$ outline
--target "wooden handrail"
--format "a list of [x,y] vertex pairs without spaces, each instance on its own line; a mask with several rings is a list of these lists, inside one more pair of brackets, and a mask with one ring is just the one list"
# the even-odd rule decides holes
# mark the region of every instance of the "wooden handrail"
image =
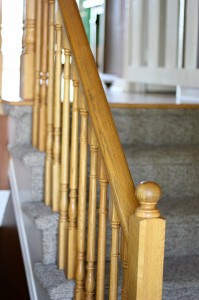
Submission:
[[128,237],[128,222],[130,215],[132,215],[138,205],[135,195],[135,190],[134,185],[127,163],[110,110],[99,76],[94,58],[90,49],[89,45],[81,19],[77,5],[75,0],[59,0],[60,9],[61,11],[65,28],[79,75],[86,100],[89,112],[98,142],[100,150],[104,160],[112,190],[115,196],[116,209],[126,238]]

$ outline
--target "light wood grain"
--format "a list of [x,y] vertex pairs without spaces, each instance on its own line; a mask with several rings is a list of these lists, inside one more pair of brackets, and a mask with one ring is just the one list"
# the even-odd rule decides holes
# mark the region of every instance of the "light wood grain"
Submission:
[[160,189],[157,184],[150,182],[144,182],[137,187],[136,194],[141,205],[136,211],[135,215],[132,215],[129,220],[129,235],[128,248],[129,284],[128,299],[162,300],[163,269],[164,251],[165,229],[165,220],[158,215],[158,211],[155,207],[160,197]]
[[0,103],[10,104],[8,105],[13,106],[33,106],[34,104],[34,102],[33,101],[25,100],[16,102],[12,101],[8,101],[1,99],[0,98]]
[[35,7],[36,1],[34,0],[26,0],[28,1],[24,1],[25,7],[24,18],[23,22],[24,24],[23,28],[22,49],[21,61],[20,70],[20,97],[23,99],[29,100],[33,100],[34,96],[34,78],[35,74],[34,74],[35,52],[35,34],[36,18]]
[[47,121],[46,150],[45,173],[45,188],[44,201],[46,205],[50,206],[52,203],[52,161],[53,155],[52,157],[53,151],[53,112],[54,78],[54,41],[55,43],[54,36],[55,32],[54,28],[55,10],[55,0],[49,0],[49,24],[48,35],[49,35],[48,39],[49,43],[48,50],[48,78],[47,101]]
[[137,205],[137,201],[134,195],[134,186],[126,160],[112,117],[110,110],[99,76],[93,56],[90,50],[88,42],[81,19],[76,2],[69,0],[59,0],[59,3],[63,18],[67,34],[75,60],[78,72],[82,85],[89,112],[97,138],[99,146],[107,171],[110,183],[114,193],[117,212],[126,237],[128,236],[128,220],[130,215],[134,212]]
[[103,300],[104,298],[105,286],[105,270],[106,250],[106,233],[107,227],[106,229],[107,219],[107,196],[108,182],[108,178],[106,170],[105,165],[101,156],[100,154],[99,159],[99,173],[100,195],[99,213],[98,244],[97,264],[96,295],[96,300]]
[[34,95],[33,116],[33,120],[32,131],[33,129],[32,137],[32,141],[33,147],[37,147],[38,145],[39,122],[39,112],[40,92],[40,69],[41,49],[41,27],[42,21],[41,23],[42,11],[42,0],[37,0],[36,3],[36,31],[35,60],[35,70],[34,91]]
[[47,50],[48,44],[48,0],[43,0],[42,19],[42,37],[41,58],[41,68],[40,79],[41,83],[40,92],[40,98],[39,119],[39,139],[38,146],[40,151],[45,151],[46,147],[46,104],[47,98],[46,100],[47,94],[47,60],[48,54]]
[[53,177],[52,186],[52,209],[54,212],[58,212],[60,207],[60,162],[61,156],[60,158],[61,152],[61,52],[62,28],[60,24],[56,24],[55,26],[56,34],[56,47],[55,70],[55,77],[54,100],[54,132],[53,155],[53,160],[52,179]]
[[122,300],[128,300],[128,244],[126,239],[122,231],[121,238],[121,245],[120,243],[121,250],[120,255],[122,263],[123,274],[122,281]]
[[96,217],[97,195],[97,177],[98,155],[98,146],[95,134],[91,122],[89,127],[89,131],[90,157],[90,176],[89,193],[89,197],[88,220],[88,228],[87,251],[87,267],[86,282],[85,286],[86,290],[86,300],[90,300],[94,299],[95,291],[95,271],[96,249]]
[[81,118],[80,131],[80,156],[79,179],[79,184],[78,207],[78,219],[77,242],[77,264],[76,277],[75,298],[77,300],[85,300],[85,265],[86,243],[86,203],[87,181],[87,158],[88,136],[88,111],[85,103],[85,99],[83,95],[81,95],[80,100],[80,114]]
[[180,104],[170,103],[166,104],[158,103],[135,103],[115,102],[109,102],[110,109],[111,108],[121,108],[140,109],[178,109],[199,109],[199,105],[197,104]]
[[118,269],[119,249],[119,234],[120,224],[119,220],[115,206],[113,198],[114,196],[112,192],[111,194],[111,200],[110,198],[111,206],[111,221],[112,235],[111,248],[111,252],[110,257],[111,255],[110,270],[110,275],[109,300],[117,300],[118,298]]
[[64,96],[62,114],[62,133],[61,156],[61,177],[60,188],[61,192],[60,207],[59,230],[59,243],[58,262],[59,268],[62,269],[67,268],[68,233],[68,203],[69,181],[69,153],[70,131],[70,63],[71,53],[70,49],[64,49],[65,60],[64,69]]
[[70,201],[69,206],[69,214],[68,243],[67,276],[68,279],[74,279],[76,274],[76,270],[77,248],[77,207],[78,185],[78,129],[78,125],[79,121],[78,116],[78,109],[79,87],[79,81],[76,70],[74,64],[72,64],[72,76],[74,92],[73,97],[72,116],[71,139],[70,165],[70,177],[69,190],[70,188],[69,197]]

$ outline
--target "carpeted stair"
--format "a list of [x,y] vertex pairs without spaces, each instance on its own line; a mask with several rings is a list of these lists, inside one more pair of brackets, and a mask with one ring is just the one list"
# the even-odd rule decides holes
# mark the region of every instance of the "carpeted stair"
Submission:
[[[199,223],[198,219],[199,211],[199,203],[198,199],[199,193],[199,109],[120,109],[114,108],[112,111],[136,186],[142,180],[154,180],[161,185],[163,192],[162,200],[159,206],[162,214],[167,220],[163,300],[199,300]],[[24,168],[28,169],[31,175],[31,195],[27,202],[23,203],[22,207],[25,217],[29,219],[35,230],[40,232],[42,237],[41,244],[41,256],[34,266],[35,276],[48,295],[53,300],[72,299],[74,281],[66,281],[63,271],[58,270],[56,265],[57,257],[57,238],[58,216],[42,203],[43,197],[43,175],[45,155],[30,146],[31,118],[31,109],[26,107],[7,107],[6,110],[13,120],[14,126],[26,135],[22,137],[17,133],[11,140],[10,151],[13,158],[21,162]],[[120,271],[119,286],[119,295],[117,299],[121,299],[121,273]],[[105,299],[108,299],[108,286],[105,292]],[[107,271],[110,265],[107,263]]]
[[199,109],[126,109],[112,109],[113,114],[133,178],[136,185],[141,181],[146,180],[150,180],[158,182],[162,189],[162,198],[159,205],[160,210],[162,214],[166,219],[166,233],[165,256],[164,277],[163,300],[199,300],[199,200]]

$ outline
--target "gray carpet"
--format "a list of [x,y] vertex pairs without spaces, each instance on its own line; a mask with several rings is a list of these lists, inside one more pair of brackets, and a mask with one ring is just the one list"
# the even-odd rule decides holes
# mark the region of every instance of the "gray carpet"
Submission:
[[22,163],[25,167],[29,169],[31,176],[31,200],[34,201],[41,201],[43,200],[44,190],[44,173],[45,157],[45,153],[39,151],[28,144],[23,144],[25,145],[18,145],[10,146],[9,149],[11,155],[16,159],[22,162]]
[[73,292],[75,284],[74,281],[66,281],[65,276],[63,271],[58,270],[56,265],[54,264],[45,265],[38,262],[35,266],[35,273],[37,277],[42,285],[47,291],[49,296],[49,299],[56,300],[67,300],[72,299],[73,295]]
[[[199,300],[199,223],[198,219],[199,209],[199,110],[175,109],[112,109],[116,123],[136,186],[142,180],[155,180],[162,186],[163,196],[159,205],[162,215],[167,219],[164,276],[163,300]],[[11,155],[20,161],[31,171],[32,192],[31,201],[23,205],[24,212],[42,233],[43,239],[43,261],[35,265],[35,272],[36,276],[52,300],[73,299],[74,282],[66,280],[63,272],[58,270],[56,266],[57,254],[57,242],[58,214],[53,213],[39,201],[43,199],[45,155],[32,148],[28,134],[31,130],[31,108],[12,108],[5,106],[11,117],[16,119],[16,123],[21,133],[25,127],[24,137],[16,137],[10,148]],[[107,231],[107,259],[110,252],[111,240],[110,225]],[[108,299],[109,263],[107,261],[105,299]],[[120,266],[118,292],[118,299],[121,299],[121,268]]]
[[179,299],[188,300],[199,300],[199,256],[188,256],[184,256],[170,257],[165,259],[164,274],[164,283],[163,296],[163,300],[181,300]]
[[28,202],[23,204],[22,208],[24,212],[32,221],[35,224],[36,228],[42,232],[42,239],[43,259],[43,263],[46,264],[55,264],[57,261],[57,239],[58,221],[59,215],[56,213],[52,213],[51,208],[47,207],[42,203],[32,202]]

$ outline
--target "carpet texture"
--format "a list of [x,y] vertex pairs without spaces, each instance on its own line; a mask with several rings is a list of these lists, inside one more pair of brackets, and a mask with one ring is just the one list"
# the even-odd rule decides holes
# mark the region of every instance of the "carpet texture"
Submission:
[[[167,221],[166,230],[163,300],[199,300],[199,288],[199,196],[199,110],[185,109],[112,109],[113,114],[134,181],[136,185],[142,180],[152,180],[157,182],[161,185],[163,194],[162,199],[159,204],[160,211]],[[63,271],[59,271],[56,265],[57,257],[57,242],[58,220],[59,215],[54,213],[41,202],[43,198],[45,154],[38,151],[30,146],[30,140],[27,133],[31,131],[31,107],[11,107],[5,106],[5,110],[11,117],[16,119],[16,123],[21,133],[24,132],[24,137],[20,135],[10,147],[10,154],[20,160],[31,172],[32,183],[31,202],[23,203],[24,212],[42,233],[43,239],[43,261],[35,264],[35,274],[51,300],[64,300],[73,298],[74,282],[66,280]],[[108,221],[107,239],[105,299],[108,299],[109,290],[108,286],[109,278],[111,237],[110,223]],[[121,299],[122,269],[120,265],[118,287],[118,299]],[[96,225],[96,235],[99,229]]]

